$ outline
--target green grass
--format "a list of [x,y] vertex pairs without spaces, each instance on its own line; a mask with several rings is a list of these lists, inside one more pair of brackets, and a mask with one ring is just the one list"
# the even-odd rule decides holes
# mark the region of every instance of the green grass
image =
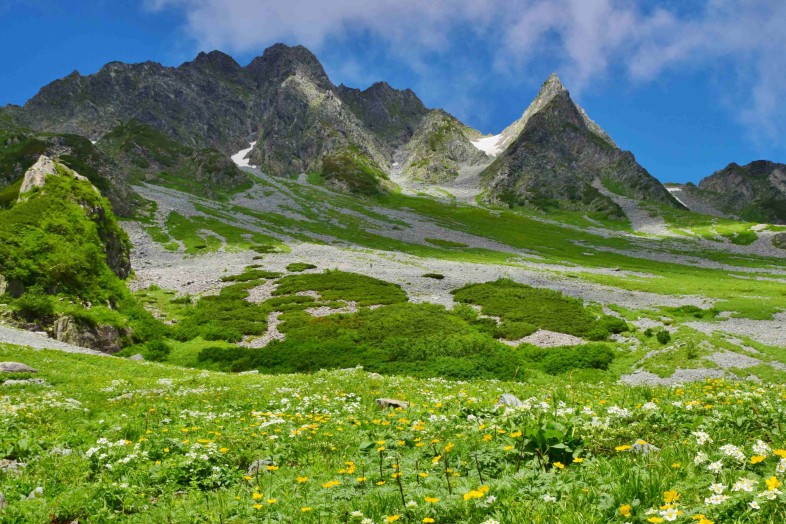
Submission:
[[[79,521],[138,523],[163,522],[247,523],[286,522],[297,524],[373,521],[422,522],[425,517],[440,523],[525,522],[644,522],[660,513],[667,499],[679,497],[680,522],[698,522],[699,513],[714,522],[754,523],[783,522],[786,516],[781,494],[773,501],[757,496],[768,489],[765,479],[785,480],[776,470],[780,458],[768,450],[763,461],[752,465],[753,446],[761,440],[773,450],[783,449],[781,400],[786,393],[784,386],[715,381],[670,388],[629,387],[610,384],[585,384],[569,377],[535,379],[530,383],[471,381],[461,383],[409,377],[374,377],[361,370],[319,372],[314,375],[244,376],[181,369],[177,367],[0,345],[0,360],[21,361],[36,368],[49,385],[4,386],[0,402],[0,448],[5,458],[28,463],[17,475],[0,475],[0,490],[8,501],[0,522],[39,524]],[[526,400],[526,408],[506,414],[492,409],[502,391]],[[381,396],[409,401],[407,410],[380,411],[374,403]],[[723,483],[728,500],[717,506],[706,503],[712,483]],[[639,439],[658,447],[659,451],[642,456],[627,450]],[[726,444],[740,447],[745,462],[732,461],[719,448]],[[730,489],[742,477],[757,482],[752,493]],[[260,458],[272,467],[247,476],[248,466]],[[722,459],[724,467],[718,475],[707,472],[707,464]],[[24,500],[38,485],[43,488],[43,497]],[[713,441],[701,444],[695,432],[705,432]],[[708,454],[705,463],[694,463],[699,452]],[[755,499],[762,508],[753,512],[747,504]],[[67,456],[55,450],[73,450]]]

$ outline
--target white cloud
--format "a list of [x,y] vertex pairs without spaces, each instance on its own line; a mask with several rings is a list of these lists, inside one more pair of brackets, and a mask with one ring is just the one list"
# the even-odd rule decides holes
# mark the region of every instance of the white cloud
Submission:
[[[558,69],[574,94],[619,73],[633,83],[649,82],[666,72],[706,70],[719,71],[729,79],[723,98],[737,119],[749,128],[755,138],[786,146],[786,86],[782,73],[786,68],[786,3],[781,0],[704,0],[700,3],[666,2],[657,7],[644,0],[289,0],[144,0],[150,9],[181,9],[186,18],[186,30],[205,48],[218,48],[236,52],[255,51],[277,41],[299,42],[317,52],[329,40],[340,39],[349,32],[363,31],[379,42],[388,44],[391,55],[407,62],[414,72],[424,76],[429,74],[429,57],[438,53],[450,58],[470,30],[479,43],[475,60],[484,55],[492,70],[483,73],[518,79],[536,64],[546,62]],[[457,76],[466,75],[466,68],[456,67]]]

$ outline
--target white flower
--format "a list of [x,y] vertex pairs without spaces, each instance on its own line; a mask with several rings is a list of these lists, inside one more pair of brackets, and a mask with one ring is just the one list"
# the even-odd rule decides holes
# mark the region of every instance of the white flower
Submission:
[[409,508],[414,508],[418,506],[417,502],[413,500],[411,500],[406,503],[406,507]]
[[760,509],[760,506],[756,500],[752,500],[748,505],[753,509],[756,510]]
[[374,524],[373,520],[370,518],[364,518],[361,522],[361,524]]
[[768,490],[761,493],[761,494],[758,496],[767,498],[769,500],[774,500],[778,497],[776,496],[781,493],[780,490],[776,489],[771,489],[773,490]]
[[768,455],[770,451],[770,447],[767,444],[760,440],[757,440],[757,442],[753,447],[754,452],[758,455]]
[[707,468],[710,471],[717,474],[722,470],[723,466],[722,461],[719,460],[708,465]]
[[724,495],[716,494],[708,498],[704,498],[705,504],[712,505],[718,505],[726,501],[729,497]]
[[664,519],[668,521],[672,521],[676,520],[679,515],[679,510],[676,510],[678,509],[671,507],[673,508],[667,508],[667,509],[660,512],[660,514]]
[[781,474],[786,472],[786,458],[781,458],[781,459],[776,467],[776,471]]
[[547,494],[543,496],[543,500],[546,502],[556,502],[557,499],[553,496],[549,494]]
[[642,410],[649,411],[657,411],[658,407],[656,403],[652,402],[648,402],[644,404],[643,404],[641,408]]
[[710,485],[709,490],[715,493],[716,494],[721,494],[725,491],[726,487],[725,485],[718,483],[714,483]]
[[694,459],[694,464],[698,465],[703,463],[707,461],[708,459],[709,458],[707,454],[703,452],[699,452]]
[[499,524],[501,523],[497,520],[493,519],[488,519],[481,524]]
[[698,445],[703,445],[707,443],[712,443],[713,441],[709,434],[705,432],[701,431],[692,432],[692,434],[696,439]]
[[362,511],[356,510],[350,513],[351,517],[355,518],[359,518],[363,517],[363,515]]
[[497,499],[497,497],[493,495],[489,495],[491,496],[488,496],[484,503],[485,506],[489,506],[493,504]]
[[745,456],[740,448],[731,444],[727,444],[719,448],[724,454],[733,458],[740,462],[745,462]]
[[754,486],[757,482],[755,480],[744,478],[742,478],[735,482],[732,488],[733,491],[739,491],[752,492]]

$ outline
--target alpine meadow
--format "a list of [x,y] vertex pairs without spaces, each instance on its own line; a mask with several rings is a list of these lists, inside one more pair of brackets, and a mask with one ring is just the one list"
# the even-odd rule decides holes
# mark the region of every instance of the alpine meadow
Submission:
[[313,52],[299,45],[274,44],[244,66],[222,51],[205,52],[178,66],[112,61],[93,74],[73,73],[45,85],[23,105],[0,105],[0,524],[229,523],[401,524],[644,523],[748,524],[786,522],[786,363],[786,163],[740,160],[684,184],[657,179],[582,108],[557,74],[549,75],[521,116],[497,134],[483,134],[443,109],[427,107],[415,92],[379,81],[362,90],[334,82]]

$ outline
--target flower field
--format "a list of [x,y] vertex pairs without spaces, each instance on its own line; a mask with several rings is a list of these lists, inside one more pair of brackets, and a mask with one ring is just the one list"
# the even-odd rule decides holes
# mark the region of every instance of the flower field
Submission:
[[[704,382],[666,389],[570,382],[569,376],[536,383],[468,382],[381,376],[356,369],[301,375],[238,375],[185,369],[159,364],[0,346],[0,361],[23,362],[39,370],[37,374],[0,374],[0,518],[2,523],[130,522],[215,523],[275,522],[298,523],[592,523],[753,523],[786,522],[782,481],[786,482],[786,442],[783,435],[785,386],[745,382]],[[375,401],[382,397],[408,402],[406,409],[381,409]],[[507,405],[495,407],[502,394]]]

